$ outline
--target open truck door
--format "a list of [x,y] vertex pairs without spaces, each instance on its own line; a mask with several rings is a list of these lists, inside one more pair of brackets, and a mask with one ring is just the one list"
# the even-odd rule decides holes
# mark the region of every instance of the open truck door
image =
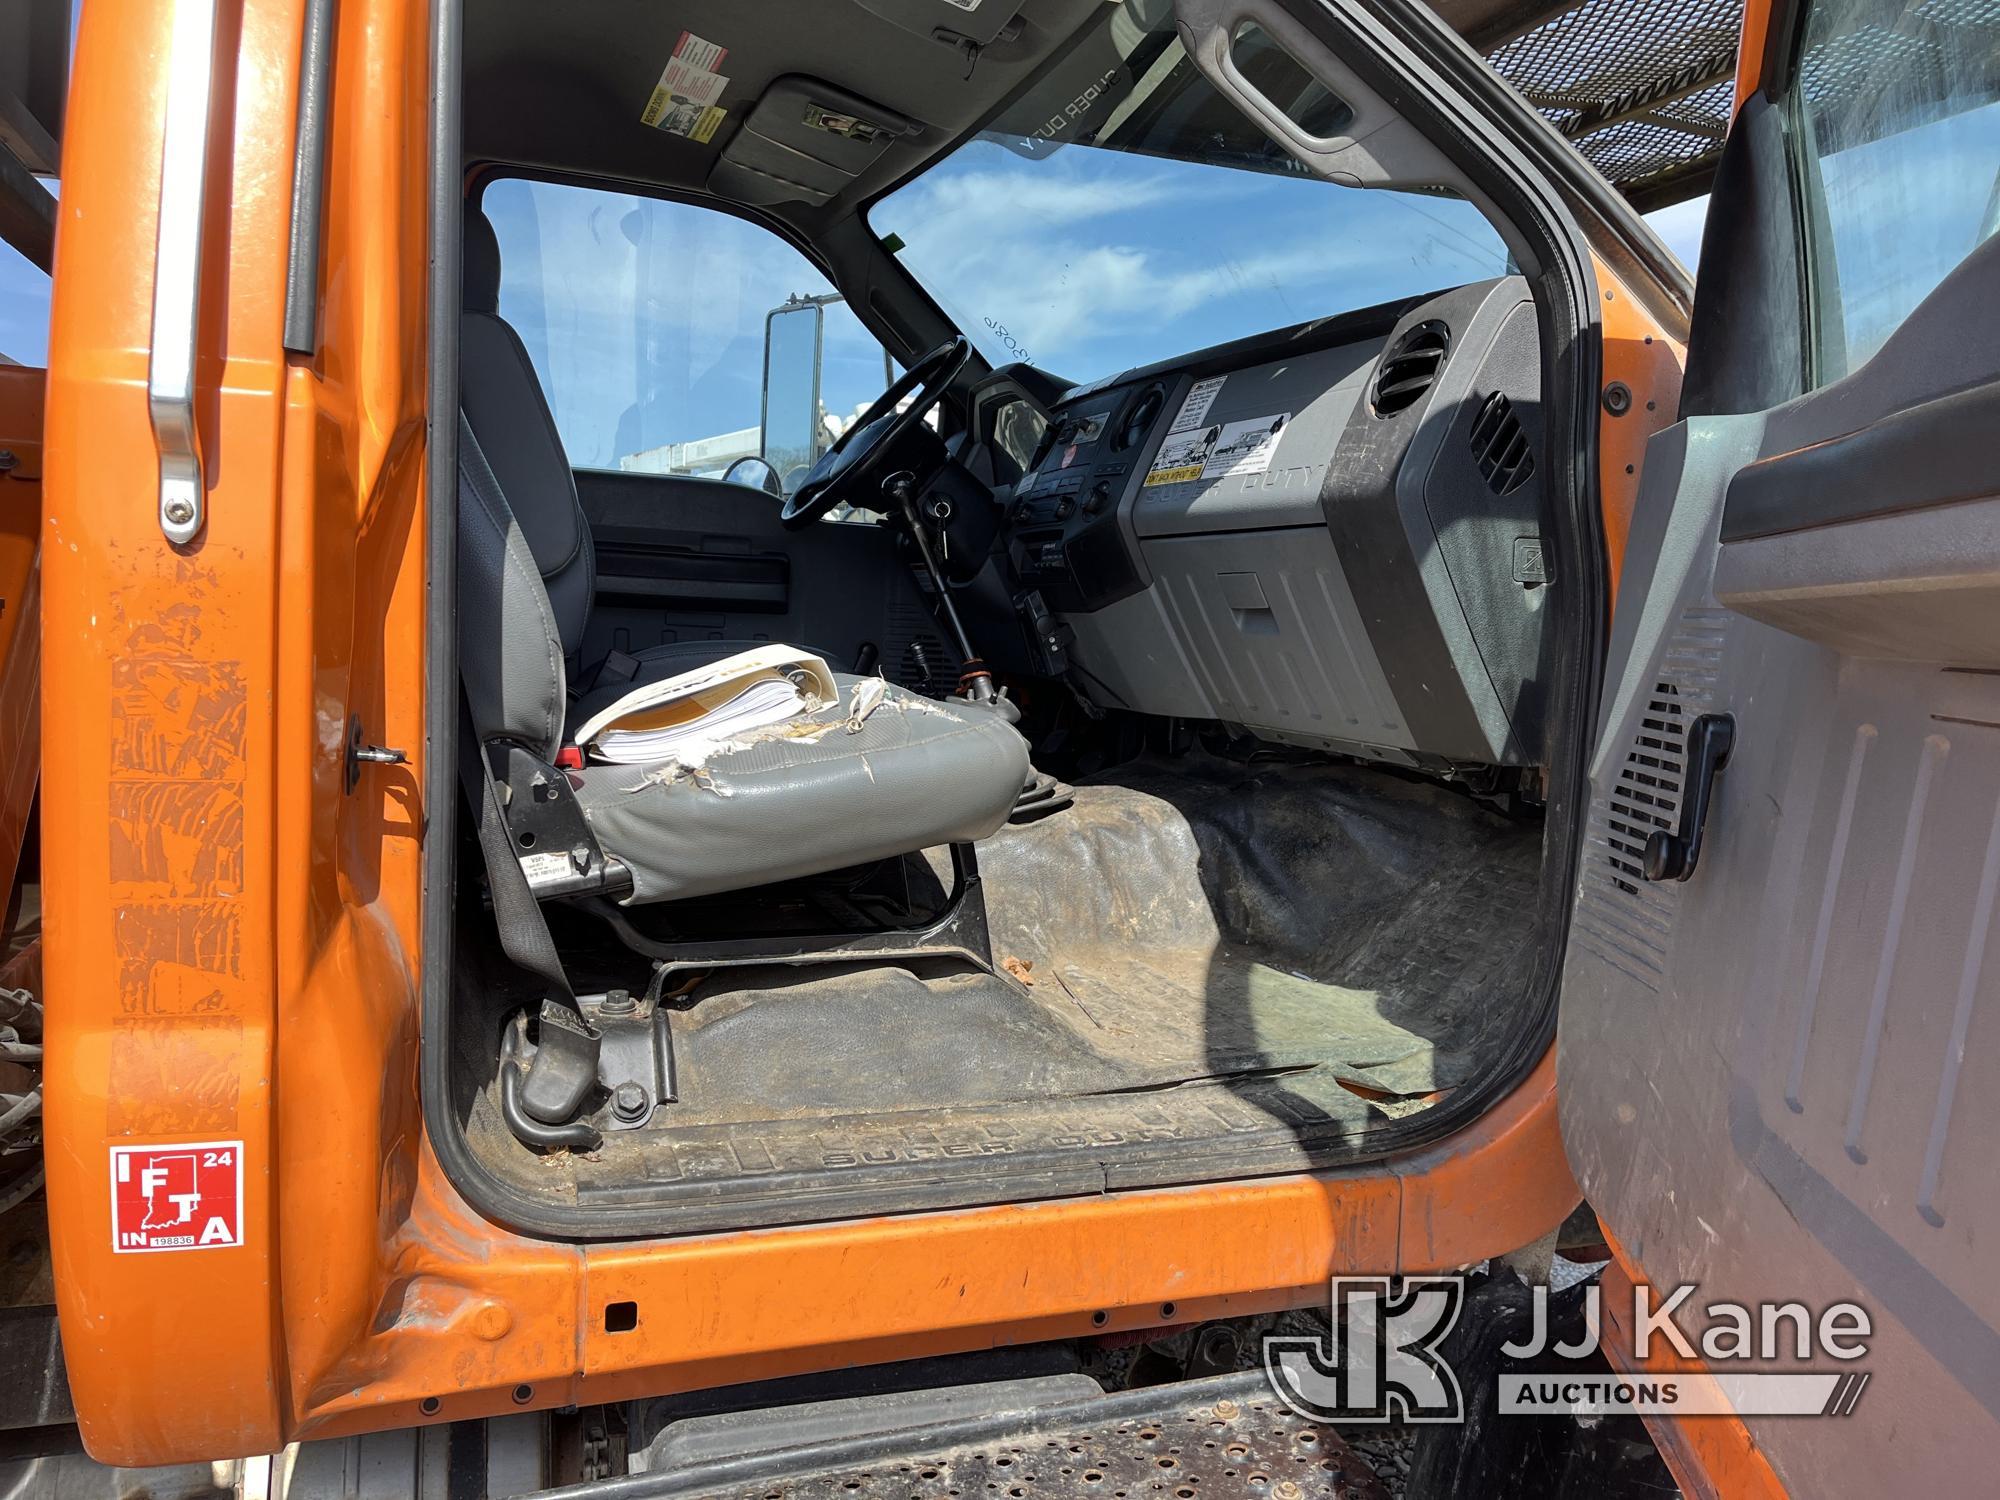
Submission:
[[[1834,1359],[1815,1342],[1810,1369],[1867,1376],[1865,1421],[1779,1420],[1740,1411],[1741,1428],[1682,1421],[1661,1435],[1693,1490],[1894,1493],[1962,1474],[1963,1457],[2000,1439],[2000,1293],[1989,1260],[2000,1218],[1988,1155],[2000,1114],[2000,939],[1993,920],[2000,875],[2000,285],[2000,24],[1991,13],[1887,0],[1752,1],[1739,79],[1740,107],[1713,192],[1680,423],[1652,439],[1625,559],[1563,985],[1558,1076],[1563,1135],[1579,1182],[1621,1251],[1619,1269],[1666,1294],[1697,1282],[1678,1319],[1710,1370],[1748,1369],[1728,1335],[1700,1344],[1710,1305],[1859,1304],[1870,1324],[1863,1358]],[[1630,1301],[1606,1283],[1606,1352],[1631,1359]]]

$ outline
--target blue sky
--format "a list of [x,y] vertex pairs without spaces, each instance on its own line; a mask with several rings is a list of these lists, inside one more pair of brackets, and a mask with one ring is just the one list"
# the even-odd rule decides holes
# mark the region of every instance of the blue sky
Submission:
[[45,365],[49,311],[49,277],[4,242],[0,240],[0,355],[20,364]]
[[[936,289],[990,359],[1013,358],[986,318],[1010,328],[1018,345],[1061,375],[1086,379],[1238,335],[1494,272],[1499,243],[1466,205],[1075,148],[1034,163],[979,142],[878,206],[875,226],[904,234],[904,262]],[[757,226],[699,209],[608,194],[516,181],[496,184],[485,196],[509,262],[504,310],[524,336],[579,464],[608,464],[622,453],[757,423],[763,314],[790,294],[832,290],[801,255]],[[0,244],[0,353],[25,364],[45,364],[49,278]],[[880,354],[851,312],[835,306],[827,317],[826,405],[846,412],[881,390]],[[1699,239],[1699,203],[1655,215],[1676,251],[1691,264]],[[640,302],[650,324],[690,335],[672,348],[639,337]],[[1098,192],[1104,178],[1117,179],[1127,198],[1118,215]]]
[[[1088,380],[1240,336],[1506,272],[1505,246],[1470,205],[1446,199],[1345,189],[1315,179],[1256,173],[1075,146],[1030,159],[986,140],[974,142],[876,207],[871,225],[906,242],[899,254],[992,363],[1025,357],[1071,379]],[[628,454],[758,425],[765,315],[789,296],[832,290],[800,253],[757,225],[712,210],[591,189],[513,179],[493,183],[482,201],[503,248],[501,310],[529,349],[574,464],[607,468]],[[827,312],[823,401],[830,413],[849,414],[884,386],[880,350],[849,311],[836,305]]]
[[979,138],[883,201],[869,215],[873,230],[905,241],[899,257],[992,362],[1023,358],[1073,380],[1086,381],[1228,340],[1395,298],[1504,274],[1508,256],[1499,238],[1469,204],[1453,200],[1339,187],[1322,180],[1200,164],[1074,145],[1034,158],[1017,155],[995,139]]

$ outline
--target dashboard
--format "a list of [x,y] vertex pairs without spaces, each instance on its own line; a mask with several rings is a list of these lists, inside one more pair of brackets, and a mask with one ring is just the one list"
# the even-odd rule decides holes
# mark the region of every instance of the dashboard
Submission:
[[1013,568],[1026,617],[1060,623],[1071,681],[1102,707],[1224,722],[1267,738],[1421,767],[1531,764],[1543,756],[1539,679],[1547,572],[1543,554],[1541,369],[1535,313],[1525,282],[1514,276],[1249,340],[1061,394],[1034,460],[1006,499],[998,546]]

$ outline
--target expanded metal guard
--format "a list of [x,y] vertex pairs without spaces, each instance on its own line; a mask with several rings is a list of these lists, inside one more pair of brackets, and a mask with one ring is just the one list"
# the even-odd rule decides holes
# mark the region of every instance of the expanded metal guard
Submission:
[[1733,82],[1742,0],[1582,0],[1497,35],[1471,36],[1498,72],[1515,86],[1618,187],[1648,207],[1702,190],[1701,179],[1720,152],[1733,108]]
[[[1733,114],[1735,59],[1743,0],[1430,0],[1590,160],[1642,208],[1650,209],[1704,191]],[[1821,152],[1842,149],[1841,124],[1850,115],[1864,129],[1876,121],[1873,110],[1843,110],[1847,99],[1863,100],[1880,77],[1937,69],[1980,97],[1989,86],[1967,60],[1985,58],[1989,72],[2000,68],[1991,37],[2000,20],[2000,0],[1909,0],[1898,12],[1857,19],[1846,34],[1821,38],[1804,61],[1798,87],[1817,108]]]

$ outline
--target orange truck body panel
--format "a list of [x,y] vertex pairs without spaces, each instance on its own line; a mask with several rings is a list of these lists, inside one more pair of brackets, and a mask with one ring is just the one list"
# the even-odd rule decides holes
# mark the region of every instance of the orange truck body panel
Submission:
[[1743,104],[1763,84],[1772,24],[1781,0],[1745,0],[1740,32],[1735,79],[1734,110],[1740,110]]
[[1645,309],[1638,296],[1599,260],[1595,266],[1599,288],[1604,384],[1624,386],[1633,396],[1625,411],[1608,415],[1599,423],[1599,500],[1608,566],[1608,593],[1614,610],[1622,578],[1623,562],[1648,439],[1676,419],[1686,354],[1685,337],[1671,336]]
[[[1743,1422],[1735,1416],[1692,1419],[1647,1416],[1646,1425],[1683,1494],[1691,1500],[1781,1500],[1787,1491]],[[1705,1364],[1682,1357],[1665,1337],[1652,1339],[1650,1355],[1641,1361],[1633,1353],[1637,1346],[1632,1314],[1635,1287],[1650,1285],[1634,1259],[1614,1237],[1609,1244],[1613,1255],[1600,1277],[1603,1316],[1602,1352],[1625,1374],[1707,1378]]]
[[[342,0],[322,241],[321,351],[310,361],[285,354],[281,338],[303,0],[222,0],[198,366],[198,421],[209,483],[206,531],[185,549],[162,537],[146,386],[170,7],[85,6],[77,39],[60,206],[45,453],[43,819],[50,1214],[65,1354],[84,1441],[103,1462],[150,1464],[269,1452],[290,1440],[751,1380],[793,1372],[1319,1303],[1331,1274],[1450,1269],[1519,1247],[1554,1227],[1578,1201],[1557,1131],[1551,1059],[1475,1125],[1424,1155],[1354,1171],[664,1241],[587,1247],[525,1239],[485,1220],[446,1182],[425,1142],[418,1096],[423,714],[429,5],[422,0]],[[187,1253],[122,1253],[113,1245],[111,1147],[240,1141],[242,1244]],[[1618,558],[1642,433],[1672,419],[1680,350],[1616,294],[1605,305],[1607,372],[1639,395],[1629,434],[1604,444],[1607,530]],[[412,755],[344,792],[343,750],[352,719]],[[630,1332],[605,1329],[612,1302],[638,1305]]]

